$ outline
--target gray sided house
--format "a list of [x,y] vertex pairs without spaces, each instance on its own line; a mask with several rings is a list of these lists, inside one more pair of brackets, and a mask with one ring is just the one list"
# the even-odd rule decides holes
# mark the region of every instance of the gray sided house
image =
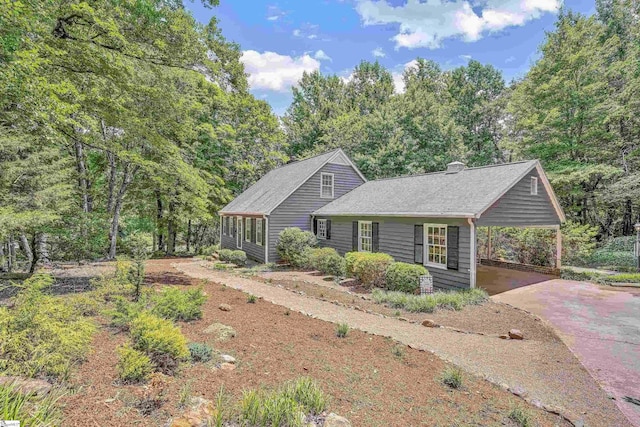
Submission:
[[[254,252],[250,232],[245,237],[249,238],[242,247],[249,255],[258,260],[278,261],[274,251],[278,233],[286,227],[298,227],[315,232],[321,246],[334,248],[342,255],[350,251],[388,252],[397,261],[424,265],[434,278],[434,285],[443,289],[476,287],[477,268],[477,228],[494,226],[537,227],[557,229],[557,266],[560,266],[561,245],[559,227],[564,220],[564,214],[538,160],[471,168],[467,168],[460,162],[451,163],[446,171],[421,175],[366,181],[341,151],[335,151],[272,171],[223,210],[222,216],[236,216],[223,230],[222,243],[225,248],[241,247],[237,232],[243,223],[236,217],[265,218],[269,226],[263,256]],[[282,202],[272,204],[270,209],[258,208],[260,198],[244,194],[271,194],[269,187],[289,173],[303,175],[302,183],[275,198]],[[334,197],[330,199],[319,196],[329,194],[321,179],[324,171],[333,173]],[[328,160],[339,157],[341,165]],[[245,200],[247,204],[235,202],[239,199]]]
[[243,249],[249,257],[260,262],[278,262],[279,258],[275,248],[279,233],[287,227],[297,227],[311,232],[311,215],[313,211],[337,199],[367,181],[342,150],[338,149],[333,151],[304,160],[288,164],[269,172],[220,211],[222,224],[221,231],[221,247],[231,249]]

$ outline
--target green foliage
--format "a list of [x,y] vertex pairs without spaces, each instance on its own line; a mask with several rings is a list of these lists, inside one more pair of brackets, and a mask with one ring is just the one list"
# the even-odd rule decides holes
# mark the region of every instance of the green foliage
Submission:
[[625,271],[634,270],[637,265],[637,260],[632,251],[611,251],[604,249],[598,249],[589,256],[585,262],[585,265],[595,268],[600,268],[608,270]]
[[105,310],[105,314],[111,318],[110,325],[123,330],[128,330],[132,321],[140,315],[145,308],[145,304],[142,302],[132,302],[121,296],[116,296],[113,300],[112,308]]
[[346,272],[346,262],[344,258],[340,256],[336,250],[332,248],[314,248],[309,250],[306,256],[309,267],[319,271],[324,274],[339,277],[345,276]]
[[609,283],[640,283],[640,273],[625,273],[623,274],[607,275],[602,277],[602,280]]
[[211,360],[213,352],[213,349],[208,344],[204,343],[197,343],[189,343],[188,346],[191,361],[195,363],[205,363]]
[[202,307],[206,301],[206,297],[203,292],[202,288],[183,290],[173,287],[165,287],[161,292],[154,294],[151,298],[152,307],[151,312],[160,317],[176,321],[190,321],[202,318]]
[[350,252],[345,255],[347,274],[356,278],[363,286],[370,287],[383,287],[385,283],[386,270],[394,261],[393,257],[387,254],[381,253],[355,252]]
[[157,364],[157,359],[166,356],[176,361],[184,360],[189,357],[189,351],[186,339],[178,327],[173,324],[170,320],[163,319],[144,311],[131,321],[130,328],[130,333],[133,343],[135,349],[145,352]]
[[219,257],[220,261],[227,262],[240,266],[246,265],[247,258],[246,253],[241,250],[237,250],[223,249],[219,251]]
[[277,252],[281,259],[294,267],[303,267],[308,264],[307,255],[309,250],[317,245],[317,240],[313,233],[307,231],[303,231],[296,227],[291,228],[287,228],[280,232],[276,246]]
[[579,265],[589,258],[594,252],[596,245],[596,236],[598,232],[598,228],[588,225],[583,225],[568,220],[561,228],[563,249],[562,254],[563,262],[570,265],[578,264]]
[[251,294],[247,297],[247,303],[254,304],[257,302],[257,297],[255,295]]
[[212,245],[201,247],[198,252],[199,255],[208,256],[212,256],[221,249],[219,244],[216,245]]
[[442,309],[461,310],[467,305],[481,304],[488,299],[488,294],[482,289],[475,288],[466,290],[442,292],[434,292],[433,294],[421,295],[413,295],[402,292],[386,291],[374,289],[372,295],[374,302],[387,304],[391,307],[396,308],[402,308],[411,312],[432,312],[439,308]]
[[119,362],[118,360],[117,368],[119,377],[125,384],[130,384],[142,382],[147,380],[154,370],[154,366],[149,357],[144,353],[133,348],[127,344],[126,344],[118,348]]
[[460,368],[452,367],[448,367],[443,373],[441,377],[442,383],[454,389],[460,389],[463,384],[463,373]]
[[634,234],[633,236],[623,236],[609,239],[602,245],[600,249],[602,250],[614,252],[634,252],[634,246],[637,238]]
[[51,276],[37,273],[23,283],[23,288],[14,299],[15,306],[11,309],[0,307],[0,370],[10,375],[19,375],[29,377],[48,376],[58,378],[65,378],[73,365],[82,361],[89,349],[95,329],[95,324],[74,310],[72,306],[63,298],[44,295],[43,291],[53,283]]
[[24,393],[14,384],[0,384],[0,420],[19,420],[23,426],[53,426],[60,425],[62,418],[62,412],[59,407],[58,401],[62,396],[60,392],[54,390],[44,395],[39,395],[31,393]]
[[602,275],[594,272],[586,271],[577,271],[570,267],[561,267],[560,277],[563,279],[568,280],[582,281],[597,282]]
[[349,329],[350,329],[348,324],[344,323],[339,323],[336,327],[336,336],[340,338],[344,338],[348,335]]
[[315,415],[320,414],[326,409],[328,402],[327,397],[314,380],[308,377],[301,377],[284,384],[283,393],[287,395],[292,399],[299,403],[308,412]]
[[428,271],[421,265],[398,262],[394,262],[387,267],[386,274],[386,289],[393,291],[397,291],[410,293],[414,293],[420,289],[418,277],[428,275]]
[[533,422],[532,417],[530,413],[527,409],[520,405],[513,405],[508,414],[508,418],[515,423],[519,427],[529,427],[533,426]]

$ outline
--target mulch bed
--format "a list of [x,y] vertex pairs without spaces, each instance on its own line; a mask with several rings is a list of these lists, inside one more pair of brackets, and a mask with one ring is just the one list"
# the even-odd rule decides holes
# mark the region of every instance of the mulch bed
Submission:
[[[231,396],[239,398],[243,390],[264,386],[275,387],[287,380],[302,376],[313,377],[330,397],[330,410],[350,419],[354,426],[390,426],[515,425],[508,418],[509,409],[516,403],[525,406],[540,426],[569,425],[556,416],[526,404],[518,398],[496,386],[470,375],[465,375],[463,389],[453,390],[441,384],[438,378],[448,365],[436,356],[398,345],[391,340],[353,330],[343,339],[335,337],[335,325],[308,317],[261,300],[254,304],[247,303],[247,294],[213,283],[205,283],[204,288],[208,296],[203,319],[190,323],[180,323],[182,330],[190,341],[209,342],[215,349],[237,358],[237,369],[233,371],[214,370],[204,365],[187,365],[171,380],[161,407],[145,417],[135,406],[139,404],[142,386],[120,386],[116,380],[117,346],[126,341],[126,335],[114,333],[105,327],[96,335],[92,352],[85,363],[77,368],[70,381],[77,391],[63,399],[65,426],[163,425],[169,417],[182,413],[178,408],[178,393],[185,384],[190,383],[191,394],[213,400],[222,387]],[[159,260],[149,262],[147,281],[153,284],[186,287],[203,284],[176,272],[169,265],[176,260]],[[236,337],[222,342],[216,341],[203,331],[210,325],[217,322],[231,326],[238,332]],[[217,308],[222,303],[231,304],[232,310],[225,313]]]

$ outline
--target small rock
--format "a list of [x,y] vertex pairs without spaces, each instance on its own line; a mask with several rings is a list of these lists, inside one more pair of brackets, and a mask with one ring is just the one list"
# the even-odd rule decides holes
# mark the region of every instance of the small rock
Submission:
[[208,334],[212,334],[216,336],[216,341],[224,341],[237,335],[236,331],[230,326],[219,323],[213,323],[203,330],[203,333]]
[[232,310],[232,307],[228,304],[222,303],[224,304],[220,304],[219,307],[220,310],[225,311],[227,312]]
[[191,399],[191,404],[188,410],[180,417],[172,421],[171,427],[196,427],[201,425],[206,421],[211,418],[215,410],[212,401],[200,397],[196,397]]
[[436,322],[430,319],[426,319],[421,322],[422,326],[427,327],[434,328],[439,326]]
[[46,381],[42,380],[30,379],[14,376],[0,376],[0,385],[12,385],[19,391],[24,394],[46,395],[51,391],[52,385]]
[[526,394],[526,390],[523,388],[519,386],[515,386],[509,389],[509,391],[515,395],[518,396],[522,397],[523,396]]
[[520,330],[516,329],[511,329],[509,332],[509,337],[512,339],[519,340],[523,340],[524,338],[523,334]]
[[584,420],[580,419],[573,421],[574,427],[584,427],[585,425]]
[[408,319],[403,317],[399,317],[397,318],[399,321],[408,322]]
[[324,423],[324,427],[351,427],[351,424],[348,419],[345,418],[335,414],[336,413],[330,413],[326,418]]
[[505,339],[505,340],[510,338],[509,335],[505,334],[501,335],[498,337],[501,339]]
[[232,363],[232,364],[236,363],[236,359],[232,356],[231,355],[223,354],[222,356],[221,354],[221,358],[224,362],[228,363]]
[[236,365],[232,363],[225,362],[220,365],[220,369],[228,371],[232,371],[236,369]]
[[542,408],[543,406],[542,402],[541,401],[537,399],[532,399],[530,403],[534,406],[538,408]]

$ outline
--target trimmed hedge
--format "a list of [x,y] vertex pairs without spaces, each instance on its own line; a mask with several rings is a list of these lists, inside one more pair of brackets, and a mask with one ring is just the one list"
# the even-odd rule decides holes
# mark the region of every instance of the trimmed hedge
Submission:
[[394,261],[393,257],[387,254],[383,253],[355,252],[350,252],[345,255],[347,274],[357,279],[364,287],[383,287],[386,279],[386,270]]
[[218,252],[220,261],[227,262],[240,266],[246,265],[247,258],[246,253],[241,250],[237,250],[223,249]]
[[426,268],[421,265],[405,263],[403,262],[394,262],[386,269],[386,289],[393,291],[397,291],[411,293],[416,293],[419,289],[419,280],[420,276],[424,276],[429,274]]
[[346,262],[344,258],[340,256],[336,250],[332,248],[315,248],[309,250],[307,254],[308,266],[325,274],[340,277],[345,276],[346,272]]
[[314,234],[307,231],[302,231],[300,228],[294,227],[285,229],[280,232],[276,247],[277,252],[281,259],[294,267],[305,267],[308,263],[308,251],[317,245],[317,240]]

